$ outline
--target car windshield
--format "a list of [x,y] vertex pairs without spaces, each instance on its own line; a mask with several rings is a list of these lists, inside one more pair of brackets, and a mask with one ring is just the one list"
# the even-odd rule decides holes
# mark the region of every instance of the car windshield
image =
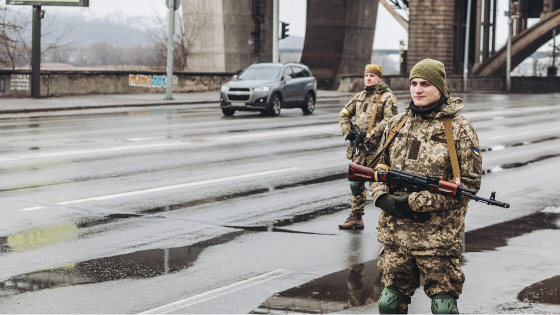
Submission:
[[264,68],[249,68],[242,72],[238,77],[238,79],[243,80],[272,80],[278,78],[278,73],[279,75],[280,68],[268,68],[270,67]]

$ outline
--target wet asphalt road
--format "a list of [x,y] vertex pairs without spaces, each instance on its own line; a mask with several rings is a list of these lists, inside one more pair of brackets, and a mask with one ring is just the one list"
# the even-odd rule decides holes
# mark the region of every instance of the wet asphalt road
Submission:
[[[179,313],[264,313],[279,310],[339,311],[347,306],[349,267],[365,262],[368,295],[378,287],[374,266],[380,247],[376,240],[376,220],[379,210],[368,203],[365,231],[339,231],[336,226],[346,218],[349,205],[346,148],[338,127],[338,112],[348,99],[321,99],[314,114],[305,117],[300,110],[284,110],[277,119],[255,113],[237,113],[232,117],[223,117],[216,104],[143,108],[138,110],[111,109],[0,116],[2,146],[0,150],[2,217],[0,225],[0,313],[136,313],[149,311]],[[509,247],[509,241],[541,233],[547,239],[558,239],[560,146],[560,95],[468,95],[462,96],[467,104],[462,113],[472,122],[478,132],[483,158],[483,185],[479,195],[487,198],[491,191],[497,191],[497,199],[512,204],[508,210],[470,202],[468,217],[464,269],[468,279],[476,279],[481,265],[493,253]],[[560,269],[546,265],[547,259],[558,260],[558,243],[543,242],[544,249],[535,246],[523,272],[517,272],[504,292],[488,294],[500,296],[460,307],[463,313],[486,313],[507,310],[536,312],[525,305],[560,304],[535,298],[536,283],[544,280],[548,287],[558,287]],[[410,312],[429,312],[429,307],[413,304],[424,294],[418,289]],[[465,299],[481,290],[472,282],[465,285]],[[400,112],[410,100],[399,97]]]

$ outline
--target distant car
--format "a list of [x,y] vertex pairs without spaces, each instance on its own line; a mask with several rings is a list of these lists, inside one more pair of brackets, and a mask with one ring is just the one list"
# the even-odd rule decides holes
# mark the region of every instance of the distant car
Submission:
[[234,76],[232,80],[222,86],[220,94],[220,105],[224,115],[231,116],[237,111],[258,111],[278,117],[282,108],[301,108],[305,114],[312,114],[315,108],[317,81],[307,66],[297,63],[260,63],[251,65],[238,75]]

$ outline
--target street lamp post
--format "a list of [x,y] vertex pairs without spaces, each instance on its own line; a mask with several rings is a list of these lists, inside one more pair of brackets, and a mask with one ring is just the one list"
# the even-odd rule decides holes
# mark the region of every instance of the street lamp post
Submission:
[[273,43],[272,41],[273,47],[273,55],[272,62],[279,62],[279,38],[278,34],[279,18],[279,0],[273,0],[273,35]]
[[174,22],[175,0],[167,0],[169,10],[168,25],[168,32],[167,55],[167,63],[166,86],[166,96],[163,100],[173,100],[172,94],[173,80],[173,48],[174,26]]
[[[467,90],[468,67],[468,63],[469,45],[470,25],[471,15],[471,10],[472,0],[468,0],[467,11],[467,19],[466,23],[465,42],[464,59],[463,76],[463,91],[466,92]],[[477,62],[475,59],[475,63]]]
[[508,30],[507,51],[506,72],[506,79],[507,93],[511,92],[511,79],[510,75],[511,69],[511,58],[512,50],[511,52],[512,32],[513,28],[512,17],[514,13],[513,10],[512,0],[509,0],[508,25],[509,24]]

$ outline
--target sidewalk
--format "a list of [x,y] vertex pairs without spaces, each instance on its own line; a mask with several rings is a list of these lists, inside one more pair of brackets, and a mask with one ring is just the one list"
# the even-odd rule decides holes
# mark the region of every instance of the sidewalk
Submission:
[[[0,114],[6,114],[36,112],[91,109],[104,108],[132,107],[147,106],[176,105],[219,103],[219,92],[201,92],[199,93],[177,93],[173,94],[174,100],[169,101],[162,99],[166,96],[162,94],[104,95],[89,95],[77,96],[57,97],[37,99],[29,98],[0,98]],[[343,93],[335,91],[317,90],[317,99],[342,98],[351,98],[355,93]]]

